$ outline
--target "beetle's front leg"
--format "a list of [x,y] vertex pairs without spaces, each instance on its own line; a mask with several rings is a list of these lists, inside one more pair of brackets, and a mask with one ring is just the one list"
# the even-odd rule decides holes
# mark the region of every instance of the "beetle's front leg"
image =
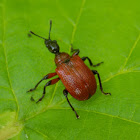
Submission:
[[78,55],[80,52],[80,50],[78,49],[73,49],[73,45],[71,43],[71,52],[75,52],[74,53],[72,56]]
[[56,71],[55,73],[50,73],[43,77],[35,86],[35,87],[27,91],[28,92],[34,91],[42,81],[53,77],[53,76],[57,75]]
[[88,57],[83,57],[81,58],[84,62],[86,59],[89,61],[90,65],[91,66],[95,67],[98,66],[104,62],[101,62],[94,65],[93,64],[90,58]]
[[97,74],[99,80],[100,88],[101,92],[106,95],[111,95],[111,93],[105,93],[103,90],[103,89],[100,76],[98,72],[96,70],[92,70],[92,71],[94,75]]
[[[50,85],[52,85],[56,83],[61,79],[59,78],[55,78],[57,79],[50,80],[49,83],[48,81],[44,87],[43,94],[41,98],[39,98],[39,100],[35,103],[37,103],[43,99],[45,95],[46,91],[46,87]],[[32,99],[34,101],[33,97],[31,97],[31,101]]]
[[66,98],[68,103],[72,109],[75,113],[77,119],[79,119],[79,116],[71,104],[67,96],[68,95],[68,91],[65,89],[64,88],[63,93]]

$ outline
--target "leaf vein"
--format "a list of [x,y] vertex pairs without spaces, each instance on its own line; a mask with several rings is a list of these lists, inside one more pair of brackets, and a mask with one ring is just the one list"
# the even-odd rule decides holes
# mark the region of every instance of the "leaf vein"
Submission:
[[77,30],[77,26],[79,22],[79,20],[82,14],[84,5],[85,5],[86,0],[83,0],[81,5],[79,13],[76,20],[75,25],[73,28],[71,40],[71,45],[73,43],[76,31]]
[[5,5],[4,7],[5,3],[4,5],[5,1],[4,1],[2,9],[4,10],[2,10],[3,14],[2,12],[3,16],[3,34],[2,45],[4,53],[5,61],[6,68],[8,80],[10,87],[11,90],[15,101],[17,105],[17,113],[16,118],[17,120],[19,109],[18,102],[14,91],[12,87],[12,83],[11,83],[9,71],[8,66],[8,61],[6,55],[5,41],[5,7],[4,9]]
[[135,114],[137,107],[137,105],[136,105],[131,117],[131,121],[132,120]]
[[58,7],[58,9],[60,12],[63,17],[64,15],[65,20],[66,19],[73,27],[75,23],[74,22],[71,18],[67,16],[65,11],[61,6],[59,3],[60,3],[59,0],[57,0],[56,3]]
[[7,89],[11,91],[11,88],[3,86],[0,86],[0,88],[2,88]]
[[44,137],[50,138],[48,136],[43,133],[39,131],[26,126],[25,127],[32,130],[36,132]]
[[[136,122],[131,120],[125,119],[127,118],[122,118],[118,116],[114,116],[109,114],[104,113],[91,110],[87,110],[79,109],[77,108],[76,110],[87,112],[93,112],[93,113],[102,115],[107,116],[114,118],[115,118],[126,121],[132,123],[134,123],[140,125],[140,122]],[[66,109],[71,110],[71,108],[49,108],[53,110],[54,109],[62,109],[62,110]]]
[[140,72],[140,71],[135,71],[125,70],[127,71],[122,71],[115,74],[106,79],[101,83],[103,83],[107,82],[117,76],[122,75],[128,73]]
[[130,51],[127,58],[126,57],[126,61],[125,61],[123,66],[122,69],[124,69],[133,51],[137,45],[140,39],[140,34],[139,34],[131,49],[130,50]]
[[[140,125],[140,123],[138,122],[134,122],[136,121],[129,120],[125,118],[122,118],[118,116],[112,116],[114,115],[104,113],[91,110],[85,110],[76,108],[76,110],[87,112],[91,112],[102,115],[107,116],[114,118],[117,118],[121,120],[136,124]],[[50,108],[48,108],[41,112],[37,113],[37,114],[25,119],[25,121],[27,121],[37,116],[38,115],[42,114],[43,113],[48,110],[57,110],[55,109],[60,110],[71,110],[71,108],[61,108],[55,107],[57,108],[52,107]]]
[[57,86],[58,88],[58,83],[56,83],[53,94],[52,95],[52,96],[48,105],[49,106],[52,102],[54,98],[56,92]]

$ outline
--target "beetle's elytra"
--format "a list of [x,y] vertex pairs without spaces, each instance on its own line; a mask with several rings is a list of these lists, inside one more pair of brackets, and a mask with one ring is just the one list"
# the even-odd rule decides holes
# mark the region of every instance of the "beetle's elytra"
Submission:
[[[30,31],[33,35],[37,36],[45,40],[45,44],[48,49],[50,52],[55,54],[55,63],[57,67],[54,73],[50,73],[45,76],[38,82],[34,88],[29,90],[28,92],[35,90],[42,81],[50,78],[54,76],[58,75],[58,78],[48,81],[44,87],[43,94],[41,98],[35,103],[37,103],[43,99],[45,95],[46,91],[45,91],[47,86],[52,85],[61,80],[65,87],[65,88],[63,91],[63,93],[67,100],[70,106],[75,113],[77,118],[79,118],[79,116],[71,104],[67,96],[69,92],[74,98],[75,98],[78,100],[86,100],[90,98],[96,91],[97,86],[94,74],[95,75],[97,74],[99,80],[100,88],[101,92],[106,95],[110,94],[111,95],[110,93],[105,93],[103,90],[101,81],[99,73],[95,70],[90,70],[84,63],[84,61],[87,59],[89,61],[90,65],[91,66],[95,67],[100,65],[102,62],[95,65],[94,66],[92,62],[89,57],[84,57],[80,58],[78,55],[80,51],[78,50],[80,49],[73,49],[73,47],[71,48],[71,52],[74,52],[72,56],[64,52],[60,52],[59,49],[59,45],[58,45],[56,40],[51,40],[50,38],[50,34],[52,25],[52,21],[50,21],[50,23],[49,38],[47,39],[42,37]],[[33,100],[32,96],[31,99]]]

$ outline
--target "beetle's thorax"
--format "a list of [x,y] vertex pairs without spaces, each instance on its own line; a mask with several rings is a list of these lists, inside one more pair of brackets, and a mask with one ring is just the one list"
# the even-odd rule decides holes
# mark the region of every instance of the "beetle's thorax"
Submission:
[[63,63],[65,63],[69,61],[70,59],[70,55],[66,53],[62,52],[63,53],[59,53],[55,55],[55,62],[56,66],[58,66],[62,64]]

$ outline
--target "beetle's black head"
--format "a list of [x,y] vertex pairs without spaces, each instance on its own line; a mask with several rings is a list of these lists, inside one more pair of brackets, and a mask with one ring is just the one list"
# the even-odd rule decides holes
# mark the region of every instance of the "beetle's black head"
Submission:
[[50,26],[49,35],[49,39],[47,39],[38,35],[31,31],[29,32],[45,40],[45,44],[48,49],[51,53],[58,54],[59,54],[59,45],[58,45],[56,40],[51,40],[50,38],[50,34],[52,25],[52,21],[50,19]]
[[51,41],[53,40],[45,40],[45,44],[48,49],[51,53],[58,54],[59,52],[59,45],[58,45],[56,40]]

